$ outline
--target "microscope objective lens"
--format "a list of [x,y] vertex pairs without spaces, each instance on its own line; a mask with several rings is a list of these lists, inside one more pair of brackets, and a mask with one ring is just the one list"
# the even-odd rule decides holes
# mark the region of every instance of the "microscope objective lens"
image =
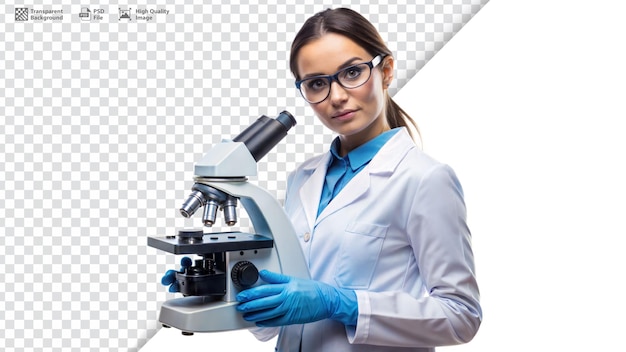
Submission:
[[217,202],[213,200],[209,200],[206,205],[204,210],[203,221],[204,225],[208,227],[210,227],[214,225],[216,220],[217,212],[219,206]]
[[206,201],[202,193],[198,191],[194,191],[183,204],[180,210],[181,215],[187,218],[191,217],[197,210],[199,208],[204,205]]

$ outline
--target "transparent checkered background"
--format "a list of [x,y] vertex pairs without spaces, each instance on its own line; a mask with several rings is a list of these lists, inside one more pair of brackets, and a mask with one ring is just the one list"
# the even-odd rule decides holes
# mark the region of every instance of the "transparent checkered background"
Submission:
[[[177,1],[177,5],[150,0],[145,4],[101,4],[95,1],[53,1],[52,5],[41,2],[0,4],[0,262],[4,271],[0,293],[0,351],[138,350],[159,328],[157,320],[160,303],[174,296],[158,283],[163,272],[178,265],[178,257],[147,247],[147,237],[174,234],[177,228],[200,225],[200,218],[182,219],[177,210],[193,183],[193,165],[212,144],[234,136],[263,114],[273,117],[283,110],[291,111],[299,123],[283,141],[259,163],[259,176],[252,179],[282,200],[287,172],[309,157],[325,151],[333,136],[319,123],[294,88],[287,61],[291,40],[307,17],[328,7],[348,6],[363,14],[375,24],[394,52],[397,62],[396,80],[390,91],[397,92],[488,0],[417,1],[416,5],[393,1],[327,1],[322,5],[309,1],[282,1],[278,4],[236,4],[223,0],[204,5],[202,1]],[[55,23],[15,22],[15,7],[64,10],[64,20]],[[118,8],[149,7],[170,9],[170,15],[156,15],[154,23],[119,21]],[[102,23],[84,23],[77,15],[83,7],[107,9]],[[244,215],[239,229],[246,230],[250,225]]]

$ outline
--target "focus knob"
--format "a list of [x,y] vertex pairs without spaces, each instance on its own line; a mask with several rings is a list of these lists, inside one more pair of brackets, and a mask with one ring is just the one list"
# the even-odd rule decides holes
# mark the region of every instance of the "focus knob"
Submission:
[[258,279],[258,270],[252,262],[246,261],[240,261],[233,266],[231,273],[231,278],[235,286],[241,289],[245,289],[250,287],[255,284]]

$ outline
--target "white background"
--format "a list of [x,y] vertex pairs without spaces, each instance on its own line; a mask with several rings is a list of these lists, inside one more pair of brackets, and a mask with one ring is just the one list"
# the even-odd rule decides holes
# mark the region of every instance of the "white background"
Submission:
[[[423,137],[424,150],[454,168],[464,185],[484,311],[483,325],[475,339],[467,345],[437,349],[443,351],[623,351],[622,340],[626,310],[623,306],[625,257],[623,245],[626,189],[624,121],[626,117],[626,45],[625,30],[626,7],[622,1],[514,1],[492,0],[396,95],[396,99],[419,123]],[[273,344],[259,344],[245,331],[183,337],[174,329],[161,329],[142,351],[228,346],[231,351],[273,351]]]

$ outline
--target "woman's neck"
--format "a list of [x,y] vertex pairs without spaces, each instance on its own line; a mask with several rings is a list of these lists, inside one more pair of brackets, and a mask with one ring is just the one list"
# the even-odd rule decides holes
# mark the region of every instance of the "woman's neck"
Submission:
[[367,128],[354,134],[350,135],[339,135],[340,145],[339,152],[340,156],[344,157],[351,151],[366,143],[375,138],[386,131],[390,130],[389,125],[385,122],[387,121],[383,119],[384,123],[378,124],[373,124]]

